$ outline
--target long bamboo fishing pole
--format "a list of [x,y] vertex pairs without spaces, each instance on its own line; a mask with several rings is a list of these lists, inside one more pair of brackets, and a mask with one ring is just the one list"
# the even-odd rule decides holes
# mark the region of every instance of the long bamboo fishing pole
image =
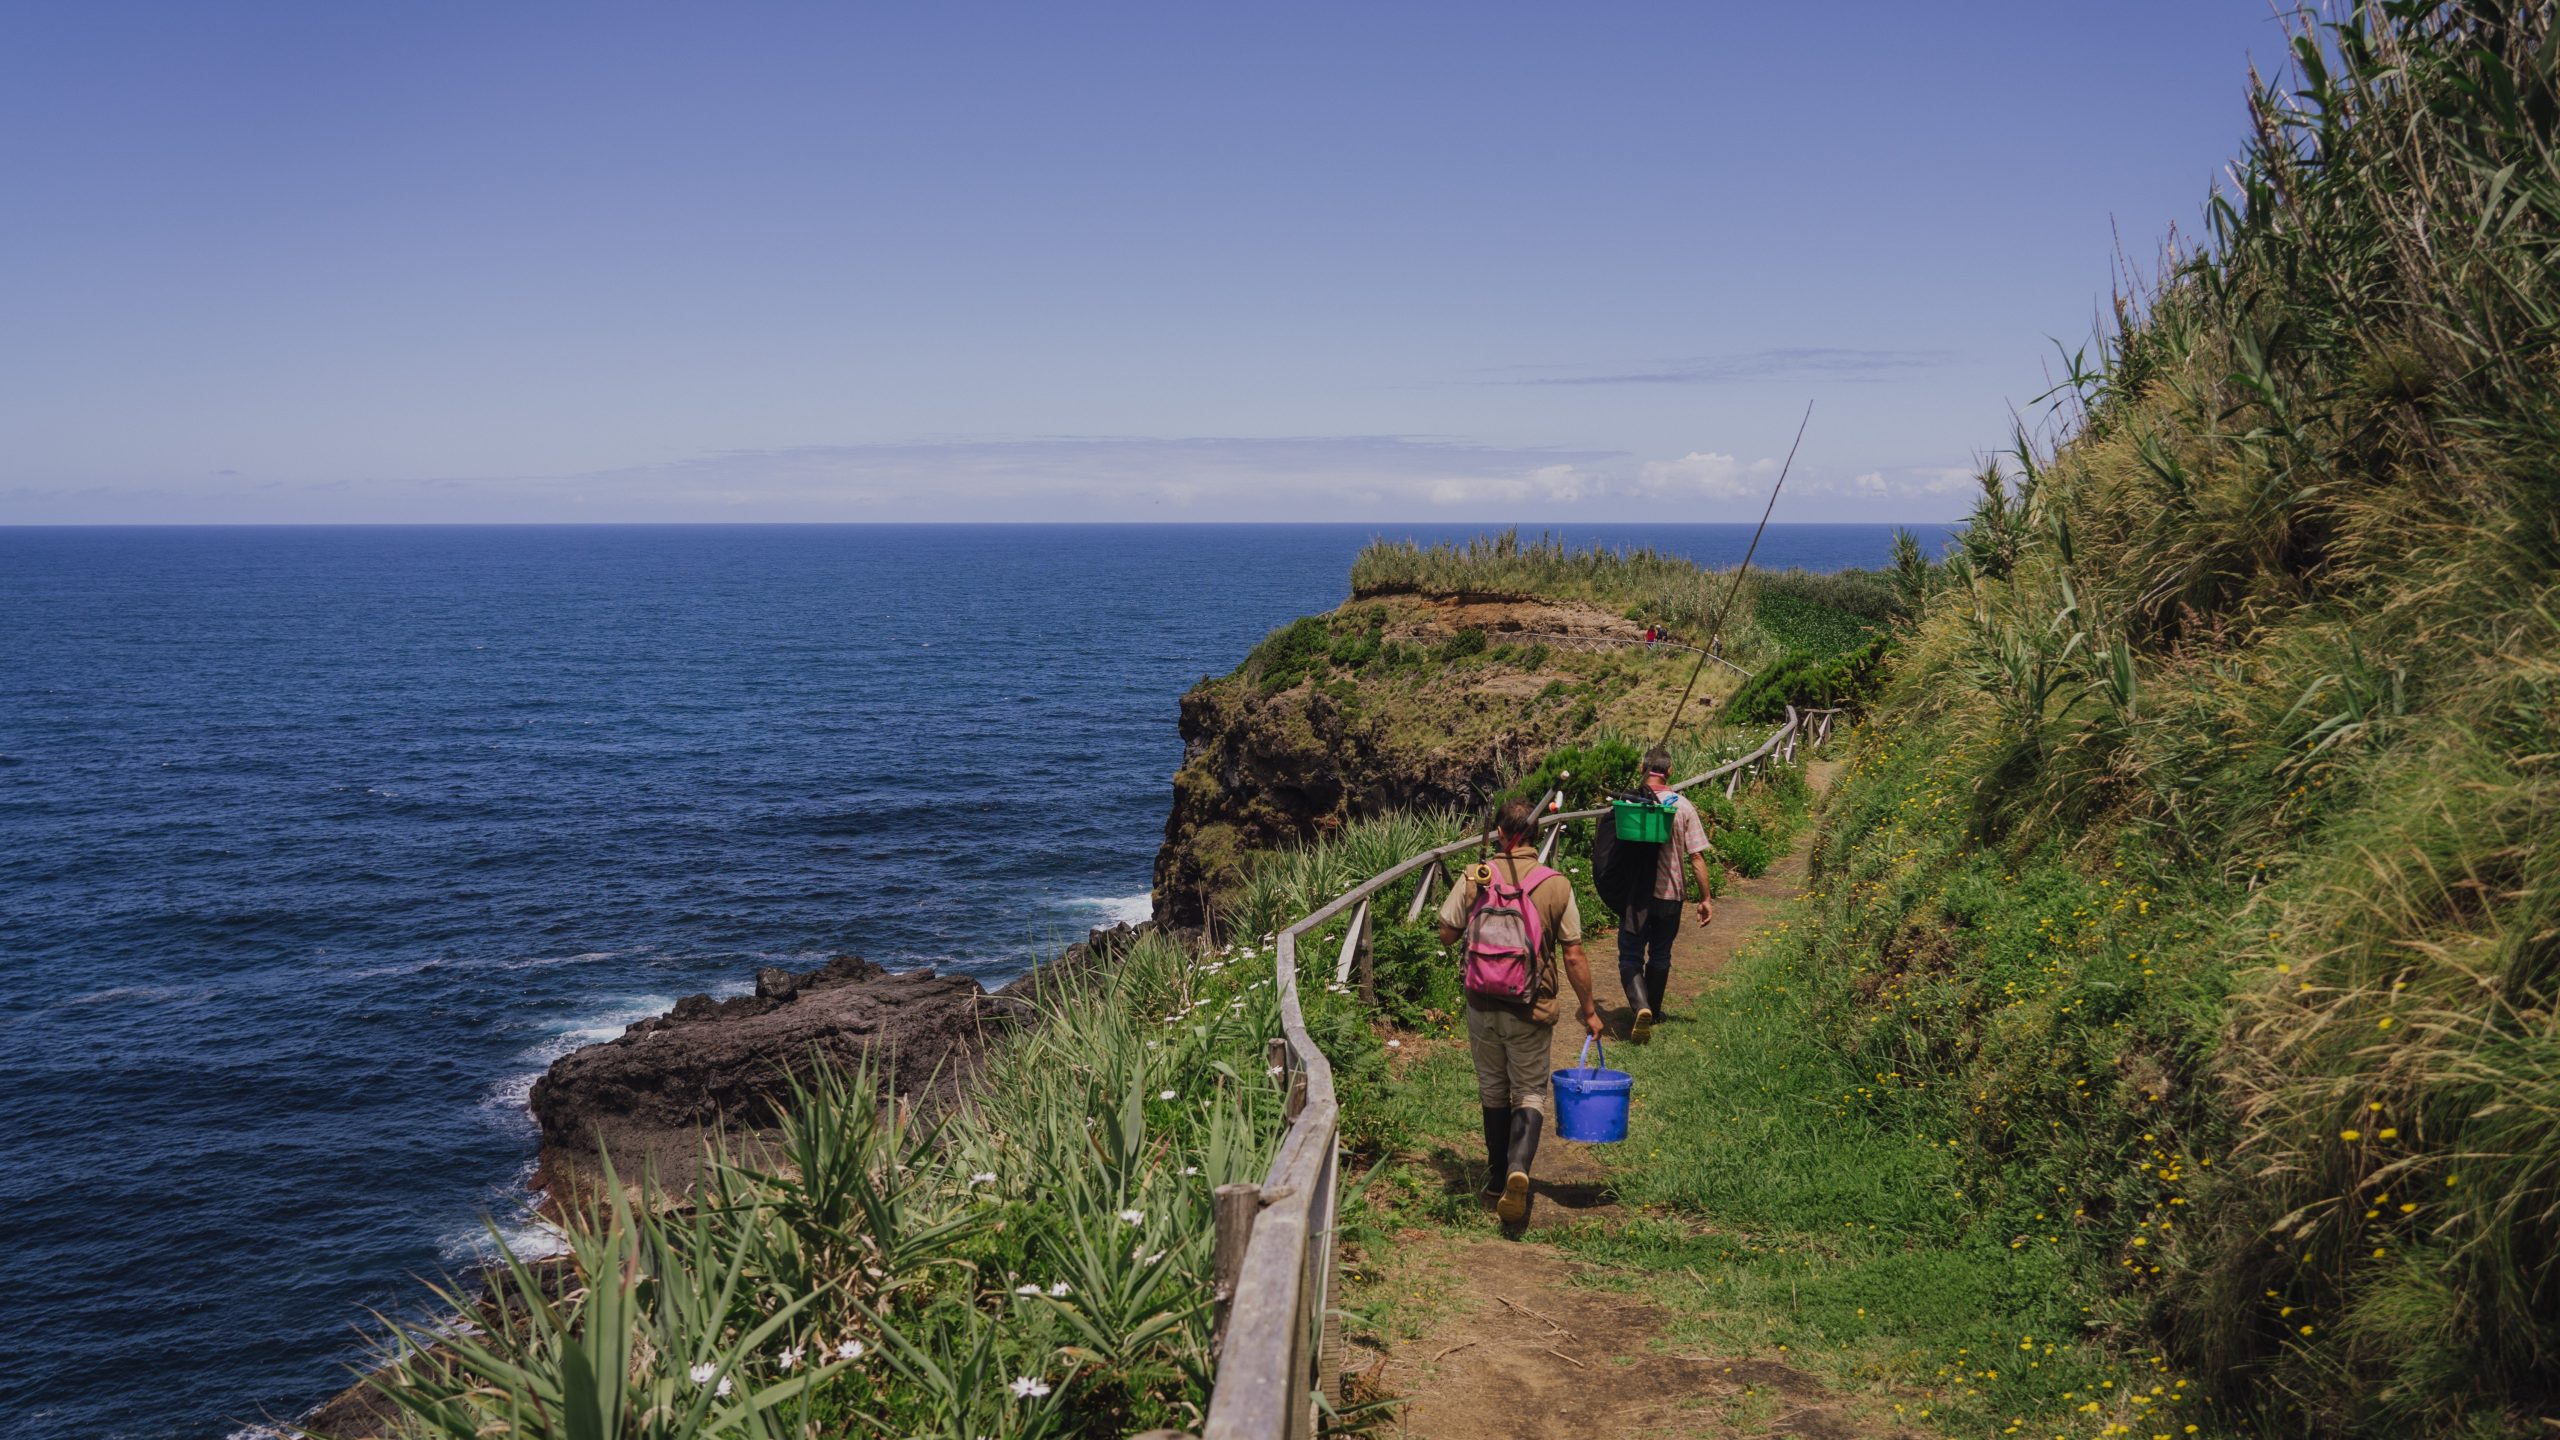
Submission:
[[1736,568],[1731,585],[1710,631],[1709,645],[1701,650],[1688,682],[1655,748],[1666,747],[1710,655],[1720,658],[1723,629],[1780,494],[1810,418],[1812,403],[1810,399],[1798,430],[1742,561]]

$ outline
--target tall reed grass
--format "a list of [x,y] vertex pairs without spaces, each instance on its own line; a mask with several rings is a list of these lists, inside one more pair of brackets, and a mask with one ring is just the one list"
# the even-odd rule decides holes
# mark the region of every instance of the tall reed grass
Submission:
[[1824,838],[1828,981],[1839,1042],[1905,1076],[1925,1076],[1976,1147],[1979,1203],[2068,1193],[2096,1277],[2266,1430],[2317,1435],[2492,1434],[2530,1423],[2560,1386],[2560,1042],[2548,1020],[2560,992],[2560,430],[2560,97],[2551,6],[2393,1],[2303,20],[2286,75],[2258,90],[2252,144],[2209,211],[2210,247],[2169,252],[2156,290],[2123,296],[2096,365],[2074,358],[2058,449],[2021,441],[2005,480],[1996,471],[1942,580],[1906,585],[1921,607],[1881,718],[1896,762],[1852,781]]

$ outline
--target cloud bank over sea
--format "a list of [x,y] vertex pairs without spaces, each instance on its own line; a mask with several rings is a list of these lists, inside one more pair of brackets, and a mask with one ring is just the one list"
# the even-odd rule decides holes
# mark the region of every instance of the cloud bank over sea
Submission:
[[[1426,435],[1267,436],[1071,436],[743,449],[563,474],[267,480],[226,470],[191,479],[118,485],[0,487],[0,524],[557,522],[1380,521],[1451,519],[1540,522],[1744,518],[1778,476],[1779,457],[1708,446],[1657,458],[1612,449],[1492,445]],[[1844,470],[1807,458],[1788,479],[1791,494],[1905,502],[1879,518],[1923,520],[1954,513],[1975,468],[1944,463]],[[1830,519],[1836,506],[1808,505],[1809,513],[1779,518]]]

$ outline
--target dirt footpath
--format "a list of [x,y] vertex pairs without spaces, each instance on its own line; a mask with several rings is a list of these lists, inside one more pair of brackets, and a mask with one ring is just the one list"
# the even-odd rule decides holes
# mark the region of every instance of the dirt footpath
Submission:
[[[1399,1434],[1434,1440],[1516,1437],[1520,1440],[1594,1440],[1622,1436],[1797,1436],[1812,1440],[1882,1440],[1905,1432],[1864,1421],[1836,1402],[1814,1376],[1766,1359],[1674,1353],[1661,1346],[1668,1316],[1650,1301],[1582,1283],[1589,1270],[1539,1238],[1563,1226],[1605,1223],[1621,1216],[1600,1148],[1550,1136],[1542,1142],[1533,1171],[1533,1207],[1524,1236],[1494,1238],[1488,1230],[1415,1229],[1398,1236],[1391,1264],[1400,1285],[1429,1288],[1439,1302],[1424,1332],[1394,1344],[1361,1379],[1365,1395],[1402,1397]],[[1760,879],[1737,881],[1708,927],[1687,916],[1675,945],[1667,1011],[1653,1043],[1678,1035],[1696,1001],[1744,943],[1802,889],[1806,870],[1801,844]],[[1594,977],[1611,1037],[1624,1035],[1630,1017],[1619,991],[1613,937],[1593,946]],[[1570,1019],[1557,1027],[1553,1065],[1569,1067],[1580,1050],[1581,1035]],[[1827,783],[1832,766],[1816,763],[1811,777],[1817,789]]]

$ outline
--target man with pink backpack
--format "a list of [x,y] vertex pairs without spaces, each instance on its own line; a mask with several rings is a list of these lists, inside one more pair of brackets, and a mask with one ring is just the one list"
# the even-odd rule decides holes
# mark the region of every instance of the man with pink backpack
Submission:
[[1583,1026],[1596,1037],[1601,1031],[1573,888],[1565,877],[1539,863],[1535,843],[1535,811],[1527,800],[1515,799],[1499,808],[1495,828],[1500,852],[1467,869],[1438,910],[1443,943],[1461,945],[1467,1026],[1478,1079],[1488,1163],[1485,1191],[1501,1190],[1496,1213],[1509,1225],[1526,1221],[1531,1170],[1547,1106],[1553,1031],[1558,1019],[1558,962],[1578,997]]

